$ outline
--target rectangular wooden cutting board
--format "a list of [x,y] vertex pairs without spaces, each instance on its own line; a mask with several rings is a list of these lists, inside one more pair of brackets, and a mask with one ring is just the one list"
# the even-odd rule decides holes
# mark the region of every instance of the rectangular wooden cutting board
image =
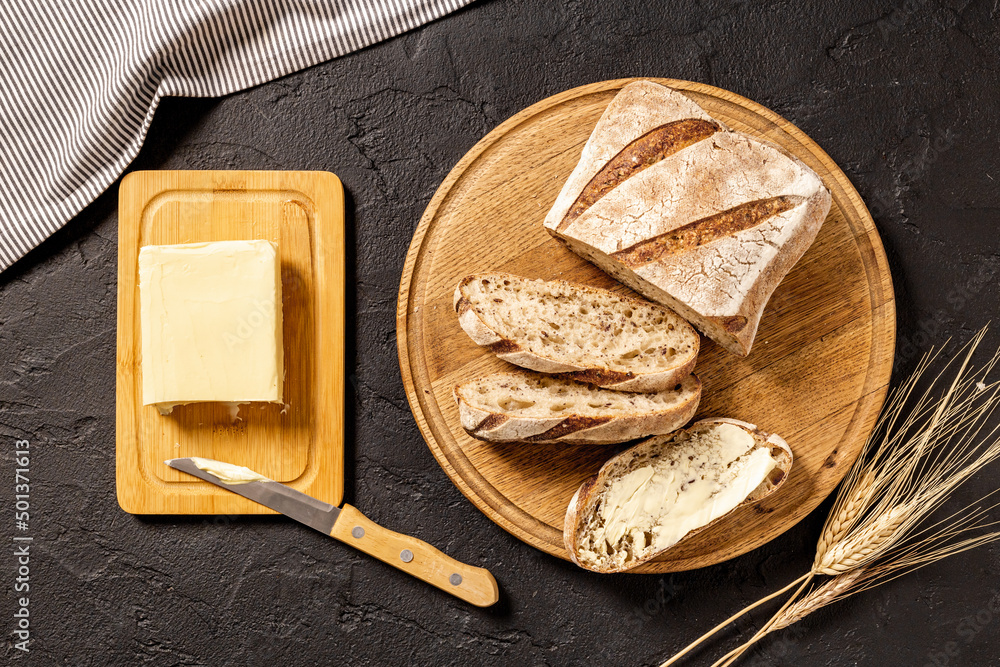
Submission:
[[[117,498],[124,511],[137,514],[266,514],[271,510],[164,465],[166,459],[191,456],[212,458],[245,466],[324,501],[339,505],[343,492],[344,350],[344,195],[339,178],[327,172],[229,171],[148,171],[128,174],[120,185],[118,292],[116,453]],[[138,263],[139,248],[152,245],[263,238],[278,244],[281,266],[285,381],[284,406],[273,404],[242,405],[235,423],[224,405],[206,403],[178,406],[169,416],[160,415],[154,406],[142,406],[141,350]]]

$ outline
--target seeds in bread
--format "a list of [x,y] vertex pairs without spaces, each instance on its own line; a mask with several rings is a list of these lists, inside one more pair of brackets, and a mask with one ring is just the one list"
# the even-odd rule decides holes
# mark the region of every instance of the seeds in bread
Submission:
[[507,274],[481,274],[465,277],[456,288],[454,303],[462,327],[476,343],[487,347],[500,358],[519,366],[542,372],[563,374],[568,378],[622,391],[653,392],[670,388],[694,370],[700,339],[693,327],[669,309],[644,301],[619,296],[610,291],[559,281],[534,280]]
[[760,432],[753,424],[725,418],[700,420],[687,429],[670,435],[650,438],[614,457],[579,488],[570,503],[564,525],[564,540],[571,559],[581,567],[603,573],[626,571],[652,559],[701,531],[740,505],[756,502],[772,494],[787,478],[792,462],[792,451],[780,436]]
[[655,434],[666,434],[680,428],[692,418],[700,401],[701,383],[695,375],[689,375],[671,389],[654,393],[625,393],[600,388],[560,378],[524,371],[506,373],[498,373],[459,385],[454,390],[462,425],[471,436],[484,440],[500,442],[520,441],[537,443],[604,444],[618,443]]

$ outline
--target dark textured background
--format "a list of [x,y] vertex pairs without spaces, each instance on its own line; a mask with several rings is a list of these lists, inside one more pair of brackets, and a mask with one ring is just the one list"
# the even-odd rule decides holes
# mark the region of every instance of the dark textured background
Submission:
[[[488,521],[451,484],[424,445],[409,411],[397,369],[394,322],[397,285],[412,230],[438,184],[466,150],[503,119],[547,96],[585,83],[627,76],[662,76],[706,82],[757,100],[799,125],[842,166],[871,208],[890,257],[899,308],[898,376],[915,362],[917,352],[952,335],[963,339],[997,313],[1000,238],[997,2],[827,2],[815,9],[796,2],[565,2],[485,0],[418,31],[223,100],[168,99],[161,104],[134,169],[318,169],[336,171],[349,191],[350,285],[347,499],[382,524],[416,534],[461,559],[490,567],[502,587],[502,603],[489,611],[472,608],[309,530],[280,519],[142,519],[122,513],[115,500],[114,459],[117,185],[54,237],[0,277],[0,499],[11,508],[14,439],[32,441],[33,556],[31,602],[34,639],[27,657],[5,644],[5,660],[30,665],[656,664],[728,614],[806,571],[822,519],[819,512],[771,544],[734,561],[700,571],[664,576],[595,576],[525,546]],[[1000,548],[983,548],[843,602],[760,644],[744,665],[989,665],[1000,655]],[[5,589],[0,633],[12,629],[14,557],[0,555],[0,584]],[[697,664],[746,638],[763,616],[731,626]],[[993,468],[958,493],[967,502],[1000,484],[1000,469]],[[10,517],[0,517],[5,534],[13,532]],[[1000,345],[1000,330],[986,343]]]

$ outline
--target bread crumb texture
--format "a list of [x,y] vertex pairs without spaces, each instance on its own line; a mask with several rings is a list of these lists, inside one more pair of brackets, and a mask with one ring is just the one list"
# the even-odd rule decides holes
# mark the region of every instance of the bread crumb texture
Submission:
[[625,373],[647,373],[667,370],[685,362],[696,350],[698,336],[687,322],[667,308],[647,302],[620,297],[609,291],[583,287],[560,281],[531,280],[509,275],[483,275],[467,281],[461,287],[461,291],[483,323],[504,339],[515,342],[520,348],[540,357],[581,367],[606,368]]
[[652,413],[667,411],[688,400],[698,383],[694,376],[688,377],[671,390],[653,393],[624,393],[534,373],[498,373],[459,386],[456,390],[459,399],[472,407],[491,413],[503,413],[510,417],[522,417],[543,419],[571,415],[590,417],[616,416]]

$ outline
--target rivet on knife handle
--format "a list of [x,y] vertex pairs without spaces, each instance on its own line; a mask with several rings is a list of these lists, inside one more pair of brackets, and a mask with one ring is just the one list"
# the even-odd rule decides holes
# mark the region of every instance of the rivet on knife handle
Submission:
[[331,532],[331,536],[476,606],[487,607],[498,601],[498,587],[492,574],[486,569],[461,563],[421,540],[386,529],[371,521],[353,506],[344,504]]

